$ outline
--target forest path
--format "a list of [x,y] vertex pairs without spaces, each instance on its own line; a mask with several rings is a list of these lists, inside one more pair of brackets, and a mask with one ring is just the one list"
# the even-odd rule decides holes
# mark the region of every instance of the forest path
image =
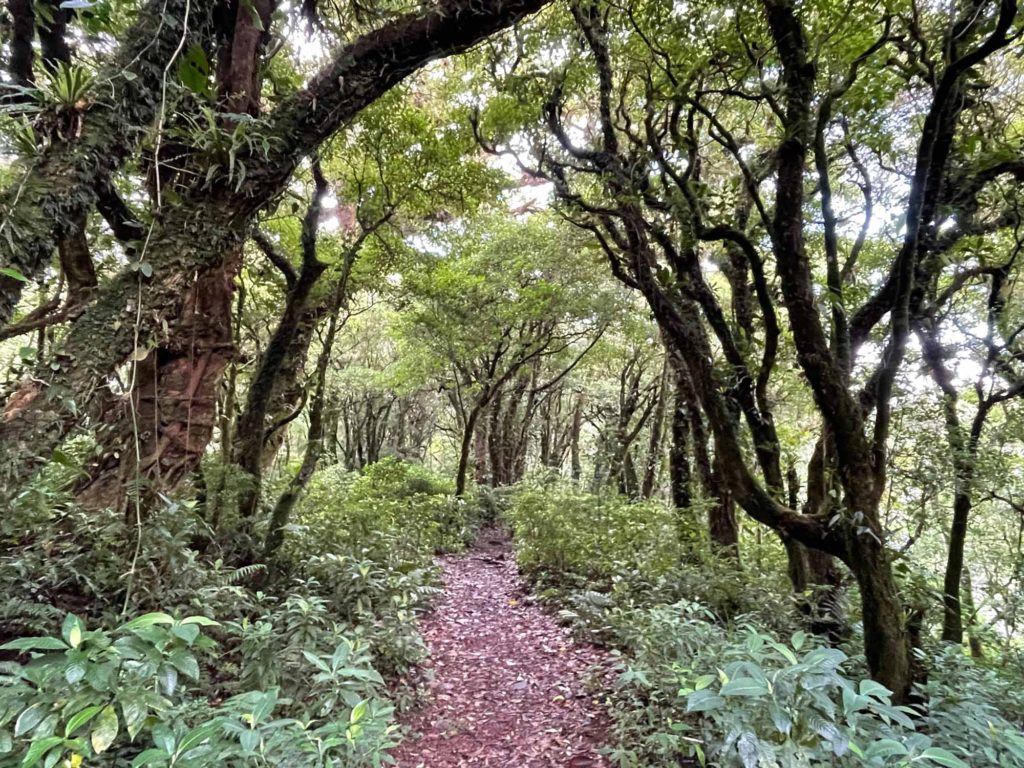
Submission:
[[606,768],[611,764],[597,752],[608,721],[604,712],[585,688],[588,669],[608,658],[595,648],[574,643],[566,630],[529,598],[517,573],[508,535],[498,529],[485,529],[475,547],[466,552],[441,558],[446,591],[433,612],[424,619],[421,629],[430,652],[434,674],[427,703],[405,722],[411,729],[410,735],[393,753],[399,768],[454,768],[461,765],[494,768]]

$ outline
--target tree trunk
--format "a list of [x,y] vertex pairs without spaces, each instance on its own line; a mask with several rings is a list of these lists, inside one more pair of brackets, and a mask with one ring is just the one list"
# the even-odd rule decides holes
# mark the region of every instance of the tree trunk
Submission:
[[641,498],[648,499],[653,496],[658,478],[658,471],[661,465],[662,441],[668,392],[668,381],[670,364],[666,356],[661,380],[657,396],[657,403],[652,418],[644,471],[644,476],[640,491]]
[[582,475],[582,469],[580,449],[580,443],[583,419],[583,396],[581,393],[577,398],[573,414],[573,420],[571,429],[570,448],[571,477],[574,482],[579,482]]
[[913,677],[909,641],[902,604],[885,547],[872,536],[851,531],[849,535],[850,547],[850,566],[860,586],[865,655],[873,678],[891,690],[896,701],[905,702],[910,693]]
[[678,382],[678,377],[685,374],[675,372],[677,382],[674,394],[671,427],[671,444],[669,456],[671,495],[672,504],[678,510],[689,509],[692,503],[692,478],[690,462],[690,438],[691,426],[684,394]]
[[972,658],[979,659],[984,658],[984,651],[982,641],[977,632],[978,628],[977,615],[973,597],[972,579],[969,568],[964,568],[963,574],[962,591],[963,598],[962,602],[964,611],[967,617],[967,630],[969,646]]
[[489,454],[491,416],[494,412],[485,408],[481,412],[483,419],[477,418],[472,431],[474,462],[473,460],[475,482],[481,486],[492,485],[494,469]]
[[326,378],[332,352],[338,330],[343,323],[339,321],[339,313],[345,300],[346,285],[344,276],[339,282],[326,335],[317,365],[314,394],[310,407],[308,438],[301,466],[277,501],[271,514],[263,550],[263,560],[270,561],[284,541],[285,530],[295,506],[316,470],[324,449],[325,432]]
[[[300,338],[303,316],[306,312],[310,294],[328,266],[317,258],[317,235],[323,198],[329,187],[320,169],[318,161],[313,162],[315,190],[302,224],[302,268],[286,298],[285,308],[250,383],[245,407],[238,421],[234,449],[234,459],[239,468],[246,476],[246,483],[239,497],[239,514],[243,519],[256,514],[259,504],[268,408],[289,355],[308,348],[308,341]],[[348,273],[346,268],[339,291],[344,291]],[[239,13],[252,14],[240,5]]]
[[455,495],[460,498],[464,496],[466,491],[470,454],[478,420],[483,405],[477,404],[472,409],[467,416],[463,431],[463,435],[461,440],[459,461],[456,476],[456,482]]
[[[231,320],[233,287],[230,271],[218,269],[209,275],[199,275],[185,297],[175,335],[133,365],[131,398],[119,401],[108,414],[110,436],[101,445],[114,446],[90,470],[90,477],[79,487],[78,498],[86,508],[124,508],[127,490],[149,500],[175,487],[196,469],[216,426],[217,393],[221,376],[234,354]],[[241,252],[236,252],[232,260],[240,260]]]

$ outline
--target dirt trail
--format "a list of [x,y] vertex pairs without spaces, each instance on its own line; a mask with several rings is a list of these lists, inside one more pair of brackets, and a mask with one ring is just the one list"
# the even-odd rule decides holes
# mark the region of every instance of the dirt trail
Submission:
[[476,547],[466,553],[442,558],[446,591],[434,612],[423,621],[422,631],[430,652],[434,676],[426,705],[407,721],[412,733],[393,753],[399,768],[453,768],[457,766],[485,766],[489,768],[607,768],[610,764],[597,752],[606,726],[606,716],[584,686],[588,668],[608,660],[598,649],[573,643],[568,632],[529,598],[517,574],[508,538],[498,531],[485,531]]

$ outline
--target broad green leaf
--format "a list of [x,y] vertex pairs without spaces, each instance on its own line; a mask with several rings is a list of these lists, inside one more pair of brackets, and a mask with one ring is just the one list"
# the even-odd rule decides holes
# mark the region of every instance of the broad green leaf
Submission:
[[361,721],[365,715],[368,705],[368,701],[364,700],[355,706],[350,714],[350,723],[355,724]]
[[68,720],[64,733],[65,737],[70,737],[81,727],[86,724],[104,708],[100,705],[93,705],[82,710]]
[[749,677],[738,677],[730,680],[722,685],[719,692],[723,696],[761,696],[768,693],[768,688],[764,683]]
[[720,708],[726,704],[726,700],[709,689],[705,689],[689,695],[687,699],[687,712],[705,712]]
[[0,650],[15,650],[20,651],[43,650],[53,650],[66,651],[70,647],[60,639],[51,637],[38,637],[36,638],[23,638],[8,642],[0,646]]
[[72,648],[77,648],[81,642],[84,629],[83,625],[80,619],[73,614],[68,614],[64,621],[62,629],[62,635],[66,643]]
[[15,737],[23,736],[37,726],[47,716],[47,709],[41,704],[36,703],[30,706],[23,711],[16,720],[14,728],[14,733]]
[[148,709],[142,701],[134,697],[121,700],[122,715],[124,720],[124,724],[129,737],[133,740],[141,729],[145,721],[147,715]]
[[194,624],[190,624],[178,623],[173,626],[171,630],[173,634],[191,645],[198,637],[200,633],[200,629],[198,625]]
[[913,759],[915,762],[922,759],[930,761],[946,768],[971,768],[969,764],[957,757],[951,752],[943,748],[937,747],[929,747],[922,752],[919,757]]
[[30,768],[36,764],[42,757],[46,753],[63,742],[62,737],[53,736],[41,739],[32,742],[21,763],[22,768]]
[[98,754],[107,750],[113,743],[117,736],[119,728],[119,722],[117,714],[113,707],[108,705],[99,714],[93,728],[90,739],[93,750]]
[[86,664],[80,661],[71,664],[65,668],[64,676],[69,685],[75,685],[85,677],[87,670]]
[[216,725],[204,725],[191,731],[184,736],[178,745],[176,750],[178,754],[183,754],[206,741],[216,734],[218,729]]
[[162,624],[170,625],[174,624],[174,618],[166,613],[158,612],[152,612],[138,617],[119,627],[119,631],[132,631]]
[[904,756],[908,754],[907,747],[900,742],[893,739],[882,739],[869,745],[865,751],[865,757],[869,759],[882,758],[883,759],[894,756]]

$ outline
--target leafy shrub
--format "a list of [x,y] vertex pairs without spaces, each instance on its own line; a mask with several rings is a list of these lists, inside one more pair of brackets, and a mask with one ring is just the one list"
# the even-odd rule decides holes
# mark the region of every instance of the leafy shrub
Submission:
[[691,518],[700,510],[677,511],[658,501],[637,503],[615,494],[593,495],[570,486],[552,485],[524,489],[515,495],[506,516],[515,532],[518,563],[523,573],[541,588],[548,588],[547,596],[560,596],[564,616],[603,642],[617,644],[606,613],[615,610],[676,603],[681,600],[697,601],[711,607],[719,618],[758,614],[771,626],[789,629],[790,605],[778,595],[787,593],[785,588],[764,578],[752,579],[732,561],[715,555],[699,535],[683,534],[684,516]]
[[428,566],[433,553],[460,550],[473,539],[476,518],[470,505],[452,496],[450,484],[423,467],[388,458],[368,467],[356,478],[339,476],[339,470],[332,468],[320,471],[314,476],[298,509],[285,546],[285,556],[297,560],[312,551],[394,563],[407,570]]
[[21,638],[0,646],[0,650],[31,657],[26,663],[4,662],[0,686],[0,765],[52,765],[110,764],[107,758],[129,760],[133,766],[275,765],[290,766],[378,766],[394,740],[393,711],[383,698],[383,680],[370,665],[366,651],[342,638],[330,655],[304,651],[308,684],[300,698],[285,699],[277,689],[245,691],[222,702],[205,699],[199,657],[212,652],[215,643],[201,631],[217,624],[201,615],[178,620],[166,614],[151,612],[110,631],[90,630],[73,614],[64,620],[62,637]]
[[698,606],[650,609],[637,628],[637,639],[614,694],[613,714],[619,746],[611,754],[620,766],[667,765],[692,757],[722,768],[797,768],[826,765],[883,767],[916,765],[958,768],[980,765],[1024,766],[1024,737],[983,698],[950,708],[941,701],[955,690],[955,681],[933,678],[929,713],[892,705],[889,690],[871,680],[853,681],[846,672],[851,660],[841,650],[819,646],[812,637],[796,632],[787,644],[750,626],[733,631],[707,622]]
[[[613,647],[622,660],[622,671],[610,701],[615,747],[609,751],[618,766],[667,766],[694,760],[724,768],[798,768],[814,766],[1024,766],[1024,738],[1018,729],[1024,700],[1004,674],[969,662],[958,649],[936,652],[922,697],[929,703],[920,711],[894,706],[887,689],[864,677],[866,664],[861,656],[850,657],[799,631],[802,620],[785,596],[786,586],[766,583],[758,567],[751,576],[734,563],[714,556],[699,536],[680,535],[680,514],[654,502],[635,504],[614,495],[596,496],[551,484],[543,488],[525,488],[516,494],[506,516],[513,524],[520,567],[560,608],[560,615],[594,640]],[[756,549],[755,559],[768,554]]]
[[655,579],[668,573],[682,560],[686,553],[678,538],[674,512],[661,503],[631,503],[623,497],[614,494],[598,495],[583,493],[570,485],[526,489],[517,494],[507,515],[517,539],[517,556],[522,572],[542,586],[576,586],[605,591],[611,589],[615,576],[642,564],[646,578]]

